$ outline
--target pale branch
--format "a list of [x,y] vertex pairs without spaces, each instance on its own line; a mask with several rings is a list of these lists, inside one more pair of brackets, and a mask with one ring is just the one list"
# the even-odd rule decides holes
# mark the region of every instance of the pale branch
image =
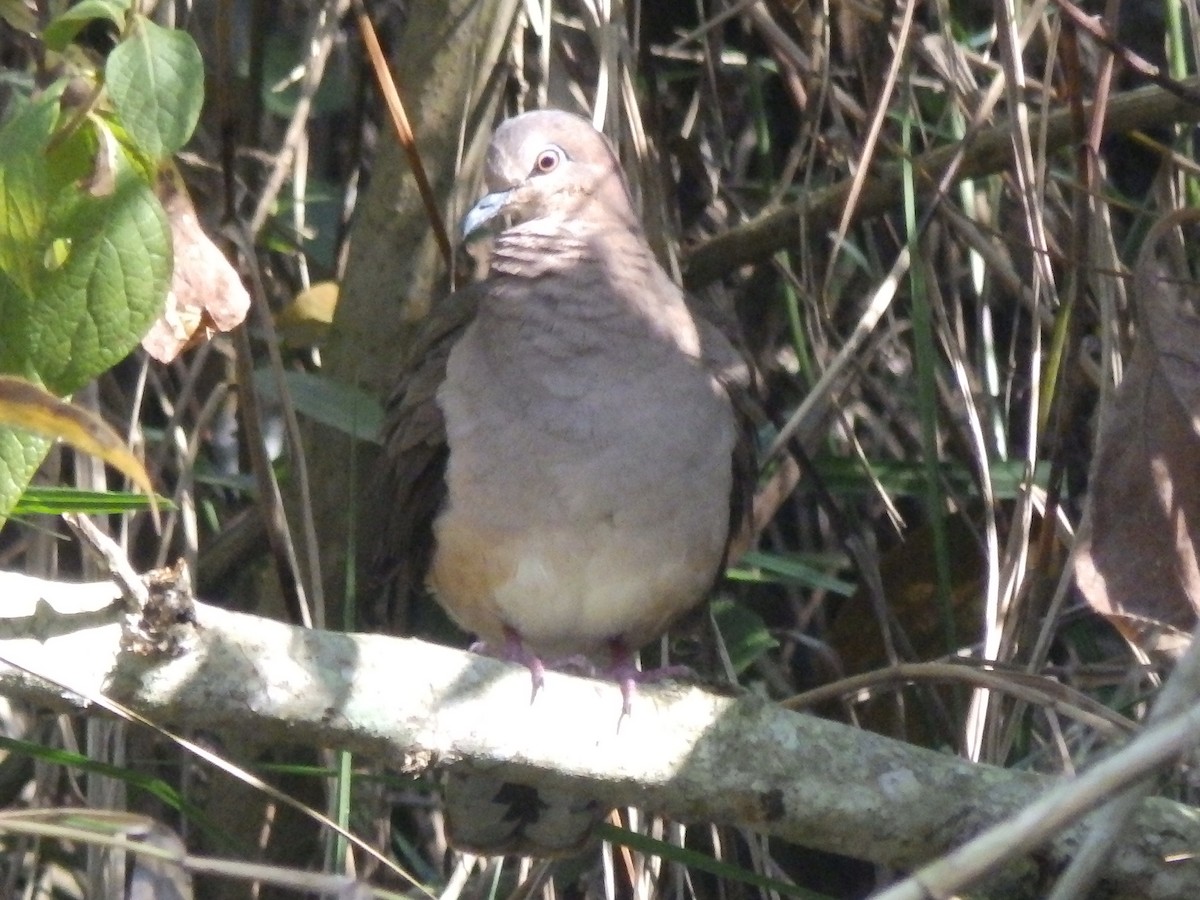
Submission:
[[[0,693],[47,705],[88,708],[88,696],[103,695],[161,723],[218,731],[250,729],[264,739],[350,749],[413,771],[435,763],[470,765],[516,782],[580,791],[619,805],[635,805],[684,821],[707,821],[743,825],[810,847],[833,851],[902,869],[916,868],[1033,802],[1060,780],[981,765],[784,709],[756,697],[729,698],[673,684],[641,687],[631,715],[618,725],[621,698],[615,685],[550,672],[532,704],[529,673],[521,667],[420,641],[303,629],[198,603],[195,627],[174,658],[154,654],[143,641],[121,649],[128,613],[115,584],[68,585],[0,571]],[[1102,888],[1105,897],[1188,898],[1200,895],[1200,819],[1192,809],[1162,799],[1143,802],[1129,838],[1115,851]],[[1038,897],[1078,846],[1082,831],[1077,825],[994,877],[986,893],[1011,897]]]

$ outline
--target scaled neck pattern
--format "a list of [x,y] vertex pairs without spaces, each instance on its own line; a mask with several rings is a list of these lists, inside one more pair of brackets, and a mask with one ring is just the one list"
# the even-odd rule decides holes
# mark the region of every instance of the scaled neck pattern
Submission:
[[[679,290],[660,267],[638,226],[624,222],[599,224],[545,217],[519,224],[499,234],[494,245],[488,280],[493,283],[490,301],[484,313],[491,328],[516,329],[520,340],[531,340],[544,347],[556,341],[563,355],[592,349],[632,356],[649,365],[662,350],[698,358],[699,342],[696,326]],[[621,334],[624,339],[616,350],[612,345],[612,335]]]
[[566,274],[584,269],[638,261],[645,256],[647,250],[639,225],[622,222],[599,225],[583,220],[555,216],[539,218],[513,226],[497,236],[493,249],[490,268],[492,274],[532,279],[555,274]]

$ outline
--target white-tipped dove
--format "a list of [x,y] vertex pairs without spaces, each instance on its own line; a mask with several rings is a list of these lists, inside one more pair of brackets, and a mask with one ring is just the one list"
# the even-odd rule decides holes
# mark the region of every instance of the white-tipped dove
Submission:
[[[638,221],[618,160],[609,142],[582,117],[546,109],[510,118],[497,129],[486,156],[485,195],[463,219],[464,238],[486,231],[495,234],[487,278],[452,296],[414,348],[424,356],[392,398],[386,442],[400,503],[387,550],[400,562],[395,575],[412,586],[424,579],[448,615],[496,655],[523,662],[533,672],[535,696],[545,663],[586,656],[622,685],[626,712],[638,674],[632,656],[705,597],[721,571],[733,524],[741,525],[742,505],[735,501],[735,471],[746,449],[727,383],[745,366],[719,330],[692,314],[681,291],[658,264]],[[581,845],[601,809],[595,801],[555,797],[474,777],[448,779],[447,808],[452,840],[477,852],[563,853]],[[456,805],[472,800],[492,807],[464,814]]]

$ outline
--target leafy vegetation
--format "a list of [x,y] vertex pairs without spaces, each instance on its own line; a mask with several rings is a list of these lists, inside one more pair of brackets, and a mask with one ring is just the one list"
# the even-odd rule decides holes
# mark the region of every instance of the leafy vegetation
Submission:
[[[0,159],[4,160],[0,197],[0,371],[26,377],[59,394],[71,393],[127,356],[162,310],[171,276],[171,237],[167,218],[154,193],[158,169],[185,144],[196,124],[202,101],[203,66],[196,45],[187,34],[162,28],[124,3],[99,0],[71,7],[45,27],[45,50],[63,53],[81,29],[98,20],[118,28],[118,42],[101,69],[77,53],[62,56],[61,74],[35,93],[11,90],[0,135]],[[49,447],[49,439],[6,426],[0,430],[0,522],[14,506]]]

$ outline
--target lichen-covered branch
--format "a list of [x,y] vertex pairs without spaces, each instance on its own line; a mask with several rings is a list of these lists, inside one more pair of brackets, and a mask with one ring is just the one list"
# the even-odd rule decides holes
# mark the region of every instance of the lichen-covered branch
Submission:
[[[694,688],[670,685],[642,687],[630,717],[618,722],[622,699],[614,685],[552,673],[531,703],[529,674],[524,668],[419,641],[308,630],[200,604],[195,610],[198,626],[177,657],[161,658],[121,649],[126,610],[113,584],[68,585],[0,572],[0,692],[46,704],[86,706],[88,697],[101,693],[160,722],[212,729],[251,729],[263,738],[353,749],[410,770],[441,762],[476,766],[513,781],[584,791],[618,805],[637,805],[680,820],[737,823],[799,843],[907,869],[929,860],[1030,803],[1052,782],[1039,776],[979,765],[809,716],[791,713],[759,698],[726,698]],[[1105,897],[1184,898],[1200,894],[1200,861],[1188,855],[1200,842],[1200,817],[1181,805],[1148,800],[1106,876]],[[987,887],[989,896],[1037,897],[1071,854],[1081,832],[1075,828],[1008,869]]]

